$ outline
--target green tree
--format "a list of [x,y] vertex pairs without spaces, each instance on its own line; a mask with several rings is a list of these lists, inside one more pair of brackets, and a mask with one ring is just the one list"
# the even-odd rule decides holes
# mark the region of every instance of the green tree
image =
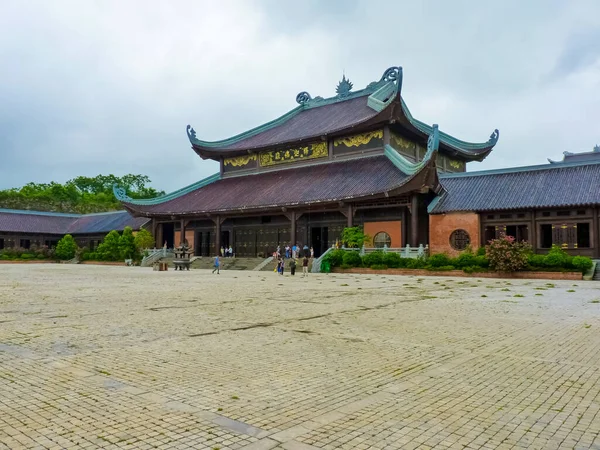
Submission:
[[119,177],[111,174],[92,177],[81,176],[72,179],[63,184],[54,182],[41,184],[29,183],[22,187],[0,191],[0,208],[82,213],[87,213],[109,211],[121,209],[120,202],[113,196],[113,185],[116,184],[124,188],[129,196],[133,198],[153,198],[164,194],[164,191],[159,191],[149,186],[150,180],[148,176],[129,174]]
[[69,234],[68,234],[58,241],[55,251],[56,257],[61,260],[69,260],[74,258],[78,247],[73,237]]
[[137,252],[135,242],[135,238],[132,231],[132,227],[126,226],[123,232],[119,239],[119,244],[118,244],[121,256],[121,258],[126,259],[130,259],[134,258]]
[[117,261],[121,259],[121,253],[119,244],[120,240],[120,235],[116,230],[112,230],[111,232],[106,235],[101,244],[97,247],[96,253],[100,260],[109,261]]
[[343,229],[342,236],[342,240],[348,248],[357,248],[362,247],[363,244],[370,241],[371,237],[365,234],[364,233],[362,227],[357,226],[355,227],[347,227]]
[[137,250],[141,252],[141,251],[155,246],[155,240],[151,233],[147,229],[141,228],[136,234],[134,239]]

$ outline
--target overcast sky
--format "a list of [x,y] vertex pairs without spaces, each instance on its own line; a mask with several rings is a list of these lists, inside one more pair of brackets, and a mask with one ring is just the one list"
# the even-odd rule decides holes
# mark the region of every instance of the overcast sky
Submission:
[[273,119],[295,107],[295,95],[304,89],[314,96],[332,96],[343,71],[357,90],[380,78],[386,67],[400,65],[404,68],[403,96],[414,116],[466,141],[485,142],[495,127],[501,131],[498,145],[483,163],[469,163],[468,170],[546,163],[546,158],[561,159],[563,151],[590,151],[600,140],[600,1],[594,0],[571,2],[555,0],[521,1],[393,1],[389,2],[313,0],[150,1],[114,0],[0,0],[0,189],[20,186],[29,182],[65,181],[79,175],[140,173],[150,175],[155,188],[172,191],[218,171],[217,163],[201,160],[191,149],[184,129],[189,122],[203,141],[223,139]]

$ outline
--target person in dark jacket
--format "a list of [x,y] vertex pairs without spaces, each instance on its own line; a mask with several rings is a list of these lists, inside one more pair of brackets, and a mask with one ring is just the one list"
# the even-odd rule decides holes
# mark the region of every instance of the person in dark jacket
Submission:
[[296,267],[296,261],[295,259],[291,259],[290,264],[290,273],[293,277],[295,275]]

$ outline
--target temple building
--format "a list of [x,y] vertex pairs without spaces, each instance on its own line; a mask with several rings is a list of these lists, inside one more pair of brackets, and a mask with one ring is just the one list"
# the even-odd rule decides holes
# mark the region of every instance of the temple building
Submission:
[[221,141],[211,142],[200,140],[191,126],[187,126],[188,137],[194,151],[202,158],[220,162],[219,173],[163,197],[146,200],[132,200],[118,187],[115,193],[126,209],[136,216],[151,218],[157,246],[166,241],[169,246],[185,240],[193,247],[197,255],[215,255],[221,247],[231,246],[238,257],[268,255],[279,245],[294,243],[313,247],[317,256],[341,238],[343,227],[361,225],[378,246],[397,247],[427,245],[430,240],[430,220],[427,209],[437,196],[443,193],[440,177],[446,174],[465,172],[467,163],[482,160],[491,152],[500,135],[496,129],[487,141],[476,143],[465,142],[413,117],[402,97],[402,68],[390,67],[380,79],[355,92],[352,84],[345,76],[338,84],[335,97],[313,97],[305,91],[296,96],[297,106],[279,118],[241,134]]
[[126,211],[119,211],[90,214],[75,214],[22,210],[0,209],[0,250],[16,247],[28,249],[34,246],[40,247],[44,246],[55,247],[59,240],[66,234],[71,234],[81,248],[95,249],[107,233],[113,230],[121,231],[129,225],[135,232],[151,221],[146,218],[134,218]]

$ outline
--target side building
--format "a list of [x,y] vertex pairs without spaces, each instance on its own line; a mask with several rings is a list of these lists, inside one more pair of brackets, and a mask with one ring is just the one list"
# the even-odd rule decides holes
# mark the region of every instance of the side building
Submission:
[[0,250],[5,248],[18,247],[28,249],[32,246],[42,246],[55,247],[58,241],[66,234],[71,234],[80,247],[95,249],[107,233],[113,230],[121,231],[129,225],[135,232],[148,224],[149,219],[134,217],[126,211],[118,211],[83,215],[23,210],[0,209]]
[[292,243],[313,247],[317,256],[340,239],[344,226],[362,225],[377,246],[397,247],[427,245],[430,239],[430,223],[427,208],[443,189],[440,175],[465,172],[467,163],[482,160],[491,152],[500,135],[496,129],[486,142],[471,143],[460,140],[414,118],[401,96],[403,73],[401,67],[391,67],[384,72],[381,78],[361,90],[353,91],[353,84],[343,76],[336,89],[336,96],[329,98],[313,97],[304,91],[296,96],[298,106],[277,119],[229,139],[213,142],[198,140],[195,130],[188,125],[187,134],[193,149],[201,158],[219,162],[219,173],[163,197],[145,200],[135,200],[127,197],[122,189],[115,187],[115,195],[132,215],[153,220],[151,227],[158,246],[186,241],[193,247],[196,255],[215,255],[221,247],[232,246],[237,256],[258,256],[270,254],[277,246]]

